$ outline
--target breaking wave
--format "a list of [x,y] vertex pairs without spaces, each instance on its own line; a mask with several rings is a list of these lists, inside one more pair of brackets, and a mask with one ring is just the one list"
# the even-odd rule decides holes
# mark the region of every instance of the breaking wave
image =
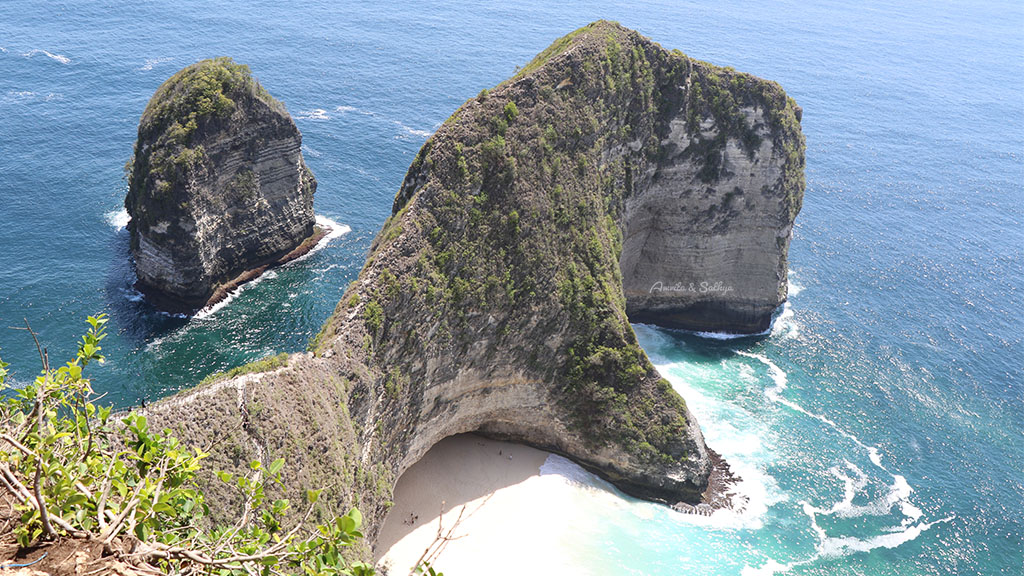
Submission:
[[130,219],[130,216],[125,208],[122,208],[118,211],[112,211],[105,213],[104,218],[109,225],[119,232],[125,229]]
[[[766,366],[773,385],[763,391],[769,400],[821,422],[862,449],[872,464],[891,478],[884,495],[865,504],[854,504],[855,498],[867,492],[873,480],[854,463],[846,460],[843,467],[833,466],[828,473],[843,483],[843,498],[829,506],[816,506],[806,501],[799,502],[811,522],[811,528],[817,536],[816,554],[811,558],[798,562],[783,564],[771,559],[760,567],[746,566],[742,572],[743,576],[766,576],[787,571],[798,565],[810,563],[819,558],[843,556],[858,552],[866,552],[880,547],[893,548],[915,539],[923,532],[936,524],[951,521],[952,516],[931,522],[920,522],[924,512],[910,501],[913,489],[902,475],[891,472],[883,465],[879,449],[866,443],[826,416],[812,412],[782,396],[788,386],[788,374],[770,359],[761,354],[737,350],[736,354],[756,361]],[[847,535],[832,536],[818,521],[822,516],[844,519],[872,516],[883,518],[894,513],[895,508],[902,517],[899,524],[882,529],[882,533],[866,537]]]
[[412,128],[398,121],[391,121],[394,125],[398,126],[401,132],[396,138],[410,139],[409,137],[428,138],[434,133],[431,131],[421,130]]
[[71,63],[71,59],[61,54],[55,54],[45,50],[39,49],[34,49],[21,55],[27,58],[30,58],[38,54],[42,54],[53,60],[65,65]]
[[146,59],[143,65],[137,70],[144,71],[149,71],[153,70],[154,66],[164,63],[172,61],[174,59],[171,57],[164,57],[160,58]]
[[[315,222],[322,227],[330,228],[330,232],[326,235],[306,254],[289,262],[283,266],[291,266],[306,259],[311,255],[325,247],[331,241],[351,231],[351,227],[336,222],[322,215],[315,215]],[[277,277],[277,272],[272,269],[231,291],[223,300],[196,313],[192,318],[201,320],[209,317],[225,307],[239,294],[246,289],[251,287],[266,279],[272,279]]]
[[300,112],[296,117],[297,119],[324,121],[330,120],[331,117],[326,110],[317,108],[312,110]]

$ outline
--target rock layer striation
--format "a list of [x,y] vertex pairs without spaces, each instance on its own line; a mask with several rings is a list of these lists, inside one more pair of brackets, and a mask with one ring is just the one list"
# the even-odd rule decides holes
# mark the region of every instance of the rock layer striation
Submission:
[[[151,406],[153,417],[193,438],[222,437],[214,452],[221,462],[244,465],[248,458],[285,456],[296,471],[294,486],[330,486],[326,499],[342,510],[357,501],[367,517],[371,542],[386,512],[394,481],[436,442],[450,435],[474,431],[564,454],[629,493],[664,502],[701,502],[713,465],[695,417],[637,344],[628,314],[673,326],[701,318],[700,328],[755,329],[785,295],[785,250],[802,191],[803,142],[797,121],[798,109],[777,84],[693,60],[612,23],[599,21],[558,40],[510,80],[466,102],[425,144],[410,168],[365,265],[306,354],[295,355],[273,371],[222,380]],[[711,282],[736,283],[733,293],[701,299],[677,292],[650,292],[648,282]]]
[[125,204],[130,217],[131,247],[136,266],[139,288],[160,308],[177,312],[192,312],[206,305],[221,286],[230,284],[240,275],[278,261],[314,234],[313,196],[317,184],[301,155],[301,136],[284,106],[268,94],[250,73],[249,68],[226,58],[201,61],[178,72],[160,87],[149,102],[140,121]]

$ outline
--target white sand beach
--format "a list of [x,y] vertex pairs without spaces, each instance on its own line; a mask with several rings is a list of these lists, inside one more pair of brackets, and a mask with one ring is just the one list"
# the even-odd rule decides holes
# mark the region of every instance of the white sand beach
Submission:
[[[574,501],[580,497],[581,487],[560,474],[541,474],[541,469],[550,454],[529,447],[487,439],[471,434],[448,437],[436,445],[419,461],[403,474],[396,487],[393,507],[378,539],[378,565],[389,567],[389,574],[404,576],[437,538],[439,522],[445,535],[462,512],[462,520],[444,549],[433,561],[433,565],[447,576],[463,576],[479,574],[521,574],[543,558],[546,573],[574,573],[571,546],[566,540],[572,524]],[[445,513],[440,516],[443,502]]]

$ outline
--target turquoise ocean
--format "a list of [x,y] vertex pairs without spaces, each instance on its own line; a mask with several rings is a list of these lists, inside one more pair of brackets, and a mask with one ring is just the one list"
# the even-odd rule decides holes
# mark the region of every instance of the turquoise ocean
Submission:
[[[93,370],[96,387],[123,408],[196,384],[204,375],[273,353],[304,350],[360,267],[412,158],[431,132],[466,99],[508,77],[556,38],[595,19],[612,19],[694,57],[778,81],[802,105],[807,147],[807,193],[792,242],[790,299],[767,336],[719,339],[636,325],[642,345],[695,411],[710,445],[730,460],[750,501],[745,512],[704,519],[616,496],[581,500],[578,533],[564,548],[580,574],[1015,575],[1024,574],[1024,4],[1017,1],[794,2],[682,1],[594,2],[355,2],[2,0],[0,9],[0,356],[13,365],[16,383],[33,378],[39,358],[27,333],[13,329],[28,320],[54,359],[70,356],[86,315],[104,311],[111,317],[106,364]],[[188,320],[157,314],[132,290],[123,201],[123,172],[146,101],[165,78],[195,60],[223,55],[249,65],[272,94],[286,103],[304,136],[304,155],[319,181],[315,210],[348,230],[308,257],[272,273],[213,312]],[[607,495],[601,481],[550,461],[545,471],[560,473]]]

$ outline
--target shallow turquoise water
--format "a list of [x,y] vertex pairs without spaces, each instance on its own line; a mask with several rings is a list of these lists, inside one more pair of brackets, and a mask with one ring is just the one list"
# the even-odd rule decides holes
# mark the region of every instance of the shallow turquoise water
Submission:
[[[20,379],[32,377],[34,348],[24,333],[5,329],[28,319],[56,358],[69,354],[84,315],[106,310],[112,316],[107,365],[94,371],[99,387],[121,406],[192,385],[205,374],[274,352],[303,350],[359,267],[411,159],[430,132],[466,99],[506,78],[555,38],[596,18],[614,19],[695,57],[778,80],[804,108],[809,188],[790,254],[794,281],[801,288],[768,338],[717,341],[637,326],[642,343],[700,418],[708,440],[739,469],[752,502],[747,514],[709,525],[682,519],[660,508],[634,516],[596,501],[586,504],[590,520],[568,548],[586,574],[727,574],[788,569],[791,574],[1018,574],[1024,572],[1024,351],[1021,339],[1024,280],[1024,10],[1018,2],[779,2],[755,6],[737,2],[542,3],[486,4],[429,1],[382,9],[376,3],[281,2],[64,2],[51,6],[26,0],[0,2],[0,348]],[[144,103],[164,78],[196,59],[221,55],[247,63],[273,94],[287,103],[304,135],[306,160],[320,180],[316,211],[353,229],[310,257],[245,290],[225,308],[190,322],[158,315],[132,295],[125,234],[116,227],[125,187],[121,177]]]

